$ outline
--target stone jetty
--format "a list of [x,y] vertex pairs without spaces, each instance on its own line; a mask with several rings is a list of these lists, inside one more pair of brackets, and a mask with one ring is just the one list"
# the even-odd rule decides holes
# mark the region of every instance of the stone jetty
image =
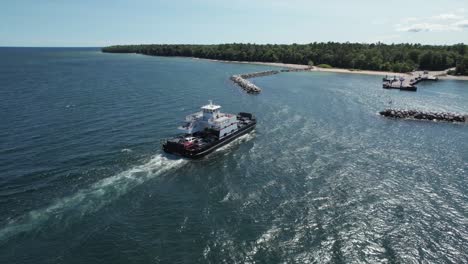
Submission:
[[271,75],[277,74],[281,71],[273,70],[269,70],[271,71],[254,72],[254,73],[241,74],[240,76],[245,79],[257,77],[259,77]]
[[381,115],[386,117],[395,118],[413,119],[418,120],[444,121],[447,122],[468,122],[468,115],[458,113],[448,112],[431,112],[415,110],[399,109],[386,109],[378,113]]
[[261,88],[260,88],[254,84],[247,80],[241,77],[241,75],[232,75],[230,79],[235,83],[238,85],[248,93],[259,93],[261,92]]
[[231,80],[238,85],[248,93],[259,93],[261,92],[261,88],[260,88],[254,84],[247,80],[247,79],[251,78],[264,76],[277,74],[281,71],[272,70],[271,71],[267,71],[250,73],[231,76]]
[[314,68],[312,67],[306,67],[304,68],[290,68],[279,70],[282,72],[296,72],[309,71]]

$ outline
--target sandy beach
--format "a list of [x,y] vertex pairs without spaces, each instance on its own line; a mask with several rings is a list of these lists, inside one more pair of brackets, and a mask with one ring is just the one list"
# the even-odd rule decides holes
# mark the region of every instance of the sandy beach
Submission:
[[[252,64],[269,66],[290,68],[297,69],[305,69],[310,68],[310,71],[325,72],[341,73],[358,74],[375,75],[384,76],[412,76],[416,73],[401,73],[382,71],[360,70],[355,69],[351,70],[350,69],[332,68],[321,68],[316,66],[310,67],[309,65],[289,64],[284,63],[264,62],[233,61],[219,60],[199,58],[193,58],[195,59],[212,61],[226,63]],[[468,81],[468,76],[457,76],[447,75],[445,71],[428,71],[429,75],[437,76],[440,80],[459,80]]]

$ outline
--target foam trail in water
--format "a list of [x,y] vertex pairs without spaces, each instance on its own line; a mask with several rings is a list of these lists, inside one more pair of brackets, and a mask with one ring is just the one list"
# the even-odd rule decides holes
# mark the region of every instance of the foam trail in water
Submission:
[[81,216],[94,212],[126,193],[133,188],[171,169],[180,167],[188,161],[181,159],[175,160],[171,160],[159,154],[155,156],[148,162],[99,181],[88,188],[79,191],[75,194],[58,200],[51,205],[45,208],[32,211],[18,218],[11,221],[4,227],[0,231],[0,242],[20,233],[30,231],[52,218],[55,220],[62,220],[67,212],[73,215],[77,213]]

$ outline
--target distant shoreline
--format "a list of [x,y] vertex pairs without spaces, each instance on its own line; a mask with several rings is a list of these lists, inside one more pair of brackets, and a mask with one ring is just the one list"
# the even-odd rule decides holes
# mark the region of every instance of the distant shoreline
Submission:
[[[417,77],[424,71],[430,71],[428,75],[442,77],[439,79],[468,80],[468,78],[458,76],[468,76],[468,54],[464,53],[468,49],[468,45],[459,44],[439,46],[435,45],[403,44],[385,44],[381,43],[369,44],[363,43],[316,42],[305,44],[263,44],[241,43],[213,44],[159,44],[125,45],[115,45],[102,48],[102,52],[117,53],[136,53],[153,56],[177,56],[190,58],[194,57],[222,61],[267,65],[283,67],[306,67],[310,65],[326,66],[326,69],[313,68],[312,70],[327,72],[349,73],[375,75],[393,75]],[[449,71],[461,75],[451,76],[446,76]]]
[[[404,75],[409,77],[412,75],[409,73],[402,73],[382,71],[360,70],[355,69],[351,70],[350,69],[334,68],[322,68],[314,66],[308,71],[315,72],[328,72],[337,73],[360,74],[370,75],[385,76],[399,76]],[[260,65],[269,66],[290,68],[297,69],[306,69],[312,67],[308,65],[292,64],[269,62],[261,62],[239,61],[232,61],[211,59],[191,57],[192,59],[197,60],[203,60],[207,61],[227,63],[246,64]],[[445,71],[428,71],[429,74],[436,76],[441,80],[453,80],[468,81],[468,76],[457,76],[447,75]]]

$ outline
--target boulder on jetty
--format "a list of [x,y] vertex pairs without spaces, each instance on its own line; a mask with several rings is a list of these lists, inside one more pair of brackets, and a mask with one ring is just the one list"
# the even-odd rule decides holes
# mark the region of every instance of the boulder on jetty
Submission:
[[271,71],[267,71],[251,73],[231,76],[231,80],[238,85],[248,93],[259,93],[261,92],[261,88],[260,88],[246,79],[251,78],[265,76],[269,75],[278,74],[279,72],[280,71],[273,70]]
[[378,113],[381,115],[386,117],[395,118],[413,119],[420,120],[442,121],[449,122],[468,122],[468,115],[464,115],[459,113],[443,112],[432,112],[415,110],[399,109],[386,109]]
[[238,85],[248,93],[260,93],[261,91],[261,89],[257,86],[249,81],[241,77],[241,75],[232,75],[230,79],[235,83]]

